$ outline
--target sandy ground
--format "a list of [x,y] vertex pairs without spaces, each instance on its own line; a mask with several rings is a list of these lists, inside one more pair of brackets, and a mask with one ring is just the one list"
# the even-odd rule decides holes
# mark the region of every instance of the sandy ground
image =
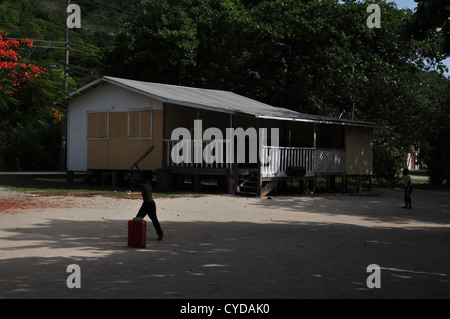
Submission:
[[[154,228],[148,223],[146,249],[127,248],[127,220],[133,218],[141,204],[140,200],[119,199],[99,197],[40,197],[11,192],[3,189],[0,195],[0,243],[0,298],[284,298],[450,298],[450,193],[414,190],[412,210],[402,209],[402,190],[376,190],[366,193],[292,197],[248,198],[223,195],[194,198],[156,199],[158,214],[166,238],[157,243]],[[66,281],[70,274],[66,271],[69,264],[78,264],[81,270],[81,288],[68,289]],[[367,267],[372,264],[380,265],[381,288],[368,289],[366,282],[368,276]]]

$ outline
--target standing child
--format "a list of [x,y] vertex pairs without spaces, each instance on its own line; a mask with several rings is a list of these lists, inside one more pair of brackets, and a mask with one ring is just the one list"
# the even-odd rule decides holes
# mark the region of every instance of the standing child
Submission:
[[406,208],[411,209],[411,200],[412,186],[412,182],[411,177],[410,177],[408,168],[404,168],[403,170],[405,189],[404,197],[405,205],[401,208]]

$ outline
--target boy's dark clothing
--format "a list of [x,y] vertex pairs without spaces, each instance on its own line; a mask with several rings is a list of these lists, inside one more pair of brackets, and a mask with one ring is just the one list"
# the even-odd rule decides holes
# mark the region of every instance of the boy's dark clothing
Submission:
[[407,208],[411,209],[412,208],[411,201],[411,194],[413,189],[412,185],[412,181],[408,171],[405,170],[404,173],[405,177],[404,175],[405,190],[404,197],[405,206],[402,207]]
[[404,199],[405,204],[404,208],[412,208],[411,204],[411,200],[412,186],[408,186],[404,188],[406,189],[405,190]]
[[151,183],[148,179],[143,183],[137,183],[133,180],[131,175],[129,175],[129,180],[134,186],[138,186],[142,188],[142,193],[143,203],[136,217],[139,218],[143,218],[147,215],[149,216],[158,235],[158,240],[161,240],[163,237],[163,232],[162,230],[156,214],[156,205],[152,198],[152,190]]
[[163,232],[158,221],[156,213],[156,206],[154,200],[149,200],[151,201],[144,201],[136,217],[140,218],[144,218],[147,214],[152,221],[154,227],[159,237],[163,237]]
[[136,183],[133,180],[134,185],[139,186],[142,188],[142,197],[144,202],[150,201],[154,200],[152,198],[152,189],[151,184],[147,183],[142,184]]

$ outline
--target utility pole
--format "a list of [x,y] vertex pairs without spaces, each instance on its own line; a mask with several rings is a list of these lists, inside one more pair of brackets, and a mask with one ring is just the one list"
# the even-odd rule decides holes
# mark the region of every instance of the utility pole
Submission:
[[[67,20],[69,17],[69,12],[67,12],[66,15],[66,31],[65,50],[65,66],[64,70],[65,74],[65,84],[66,96],[68,93],[67,91],[68,87],[68,80],[69,62],[70,42],[69,35],[69,31],[70,29],[67,24]],[[68,0],[67,7],[69,7],[71,3],[71,0]]]
[[[61,134],[60,157],[60,170],[64,171],[66,168],[66,154],[67,132],[67,109],[64,105],[64,115],[62,118]],[[69,61],[70,45],[69,32],[70,28],[67,24],[67,21],[69,17],[69,12],[66,12],[66,29],[65,50],[65,55],[64,74],[65,96],[67,99],[68,93],[68,83]],[[67,4],[67,8],[71,5],[71,0],[68,0]]]

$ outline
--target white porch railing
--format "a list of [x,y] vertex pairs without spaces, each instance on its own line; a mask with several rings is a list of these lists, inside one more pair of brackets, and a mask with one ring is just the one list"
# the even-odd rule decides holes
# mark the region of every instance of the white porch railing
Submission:
[[261,165],[260,169],[262,177],[275,177],[273,176],[284,177],[286,176],[286,169],[290,166],[306,168],[306,174],[309,175],[314,173],[314,166],[313,155],[314,149],[306,148],[278,147],[264,146],[261,149],[263,158],[267,159]]
[[265,163],[260,164],[261,177],[287,177],[286,171],[288,167],[304,167],[306,170],[306,176],[312,176],[318,173],[345,173],[345,149],[324,149],[302,148],[280,147],[262,146],[262,155],[266,158]]
[[[306,176],[312,176],[318,173],[327,174],[336,174],[345,173],[346,166],[345,161],[345,149],[323,149],[283,147],[261,146],[260,151],[261,159],[264,159],[260,165],[260,173],[262,177],[287,177],[286,171],[288,167],[304,167],[306,170]],[[214,141],[190,141],[164,140],[166,153],[165,160],[166,167],[190,168],[232,169],[233,158],[227,158],[232,157],[233,152],[226,152],[234,146],[227,140],[219,141],[218,144],[213,146]],[[209,150],[204,153],[205,147],[215,148],[214,159],[205,158],[204,154],[209,155]],[[182,155],[175,150],[175,158],[171,155],[174,147],[182,148]],[[180,159],[183,157],[186,161]]]
[[[167,167],[192,168],[205,168],[220,169],[231,168],[232,159],[228,158],[227,148],[230,144],[229,141],[225,140],[218,142],[214,147],[216,153],[214,158],[205,158],[203,152],[206,146],[210,145],[212,149],[214,141],[210,141],[202,140],[198,141],[192,140],[185,141],[171,140],[164,140],[166,153],[165,163]],[[172,151],[175,146],[184,152],[187,154],[177,154],[173,158]],[[187,161],[180,160],[184,157]],[[209,151],[205,153],[209,155]]]

